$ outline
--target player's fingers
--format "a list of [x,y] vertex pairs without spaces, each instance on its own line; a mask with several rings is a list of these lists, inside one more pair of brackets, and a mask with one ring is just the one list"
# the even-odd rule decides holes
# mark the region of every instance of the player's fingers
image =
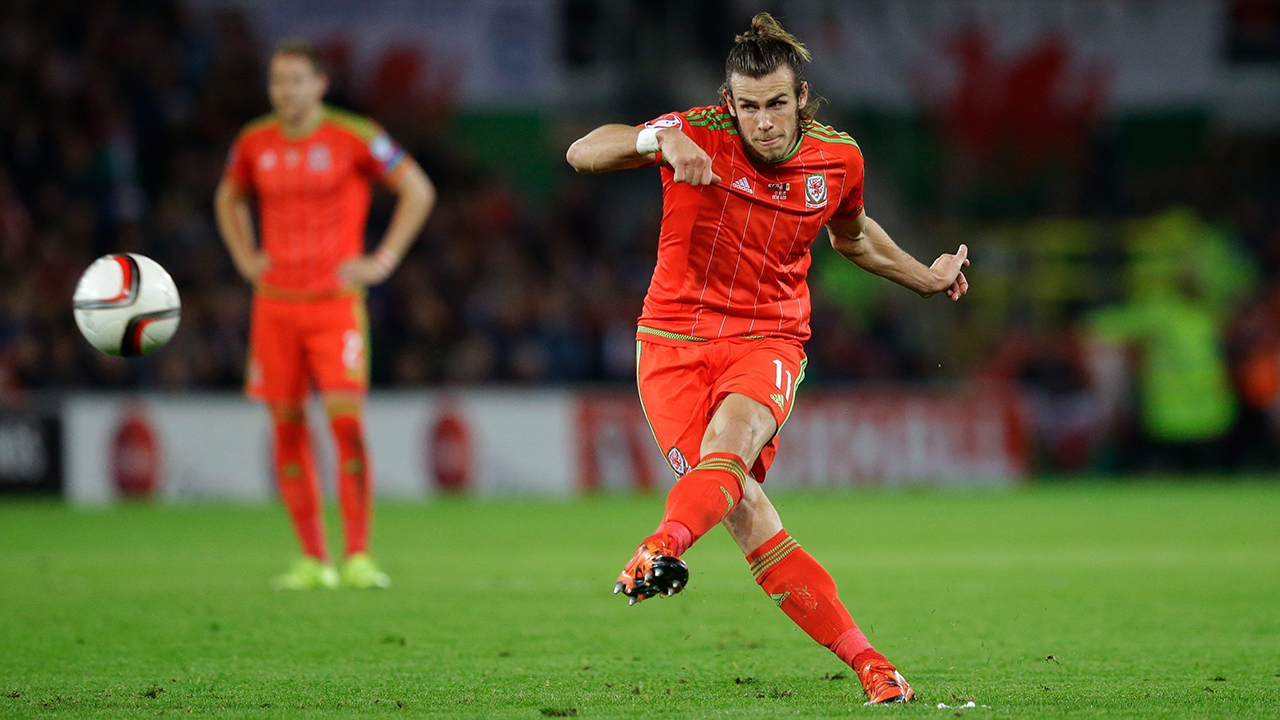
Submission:
[[968,250],[966,244],[961,244],[958,249],[956,255],[962,262],[967,259],[968,254]]
[[696,167],[698,167],[698,184],[708,184],[712,183],[712,161],[704,156],[700,156],[696,162]]
[[711,175],[711,180],[712,184],[719,184],[722,182],[722,178],[713,172]]

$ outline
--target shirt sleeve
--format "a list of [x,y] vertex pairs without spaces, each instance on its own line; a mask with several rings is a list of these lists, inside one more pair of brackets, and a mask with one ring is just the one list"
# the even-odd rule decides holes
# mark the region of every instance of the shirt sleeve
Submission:
[[366,142],[362,140],[362,144],[357,163],[363,173],[372,178],[377,179],[384,178],[392,173],[406,158],[406,153],[400,145],[394,141],[386,131],[380,126],[375,126],[376,131],[371,139]]
[[864,163],[860,152],[855,151],[855,155],[850,162],[842,197],[833,217],[840,218],[848,218],[855,217],[863,212]]
[[240,135],[232,145],[224,171],[223,177],[243,189],[253,189],[252,166],[252,160],[247,154],[243,135]]
[[[690,121],[689,114],[695,111],[683,112],[673,112],[667,113],[645,123],[638,127],[647,128],[655,128],[659,129],[672,128],[678,129],[704,150],[711,152],[709,140],[709,135],[706,130],[706,123],[696,125]],[[655,153],[655,159],[652,164],[657,165],[663,163],[662,152]]]

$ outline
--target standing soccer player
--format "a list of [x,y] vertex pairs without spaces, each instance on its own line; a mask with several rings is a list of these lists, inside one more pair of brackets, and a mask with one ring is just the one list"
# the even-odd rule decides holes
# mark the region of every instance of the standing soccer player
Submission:
[[[269,65],[269,93],[274,112],[245,126],[236,140],[215,200],[219,229],[239,273],[254,286],[246,391],[269,407],[274,426],[276,479],[305,555],[274,583],[280,589],[333,588],[340,583],[357,588],[387,588],[391,582],[369,555],[367,546],[372,500],[370,464],[365,445],[362,414],[367,391],[369,366],[364,287],[382,282],[390,275],[418,234],[435,200],[435,190],[421,168],[373,121],[322,104],[329,83],[315,49],[303,41],[287,41],[277,46]],[[313,385],[321,395],[338,453],[338,492],[347,545],[341,574],[329,563],[321,515],[322,507],[304,406]],[[374,254],[364,255],[364,237],[373,180],[379,180],[398,197],[388,230]],[[261,222],[261,247],[257,247],[250,207],[250,196],[256,194]]]
[[928,268],[900,249],[863,209],[863,157],[853,138],[813,121],[803,69],[810,53],[765,12],[753,18],[750,30],[737,37],[727,59],[722,105],[663,115],[641,128],[606,124],[571,145],[566,159],[580,174],[661,165],[664,203],[657,265],[638,324],[637,371],[641,402],[662,451],[679,478],[667,498],[665,515],[656,531],[643,541],[614,586],[634,603],[653,596],[676,594],[688,583],[688,568],[679,556],[715,525],[722,522],[746,556],[758,584],[793,621],[855,670],[871,703],[910,702],[914,692],[892,664],[871,646],[839,599],[833,579],[787,532],[761,486],[776,452],[777,434],[790,413],[806,365],[802,344],[809,336],[810,301],[806,281],[811,245],[825,225],[834,249],[862,268],[928,297],[940,292],[957,301],[966,291],[967,248],[940,257]]

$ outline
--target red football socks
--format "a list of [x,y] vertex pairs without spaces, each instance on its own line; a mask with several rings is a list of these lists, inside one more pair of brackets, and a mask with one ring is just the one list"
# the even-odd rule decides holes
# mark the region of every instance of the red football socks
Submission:
[[324,534],[320,510],[320,496],[313,462],[308,429],[305,422],[288,422],[274,421],[276,479],[280,495],[289,513],[303,551],[307,555],[323,561],[326,557]]
[[865,664],[874,656],[883,659],[871,646],[839,599],[834,581],[826,570],[804,550],[784,529],[746,556],[757,582],[782,610],[814,640],[833,651],[843,661],[856,669],[855,662]]
[[676,557],[680,556],[703,535],[722,521],[741,499],[748,471],[740,457],[731,453],[712,453],[703,457],[700,463],[678,481],[668,495],[663,521],[654,535],[662,537]]
[[344,524],[347,555],[366,552],[371,512],[371,486],[367,454],[364,442],[363,424],[360,416],[349,414],[340,414],[331,417],[331,426],[337,450],[338,472],[338,497]]

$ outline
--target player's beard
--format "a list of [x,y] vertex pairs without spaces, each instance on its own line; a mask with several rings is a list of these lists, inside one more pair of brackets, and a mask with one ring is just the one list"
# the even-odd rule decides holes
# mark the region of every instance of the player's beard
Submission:
[[798,142],[804,118],[797,112],[792,131],[767,147],[758,147],[754,138],[745,141],[749,151],[760,160],[767,162],[776,162],[784,158],[792,152]]

